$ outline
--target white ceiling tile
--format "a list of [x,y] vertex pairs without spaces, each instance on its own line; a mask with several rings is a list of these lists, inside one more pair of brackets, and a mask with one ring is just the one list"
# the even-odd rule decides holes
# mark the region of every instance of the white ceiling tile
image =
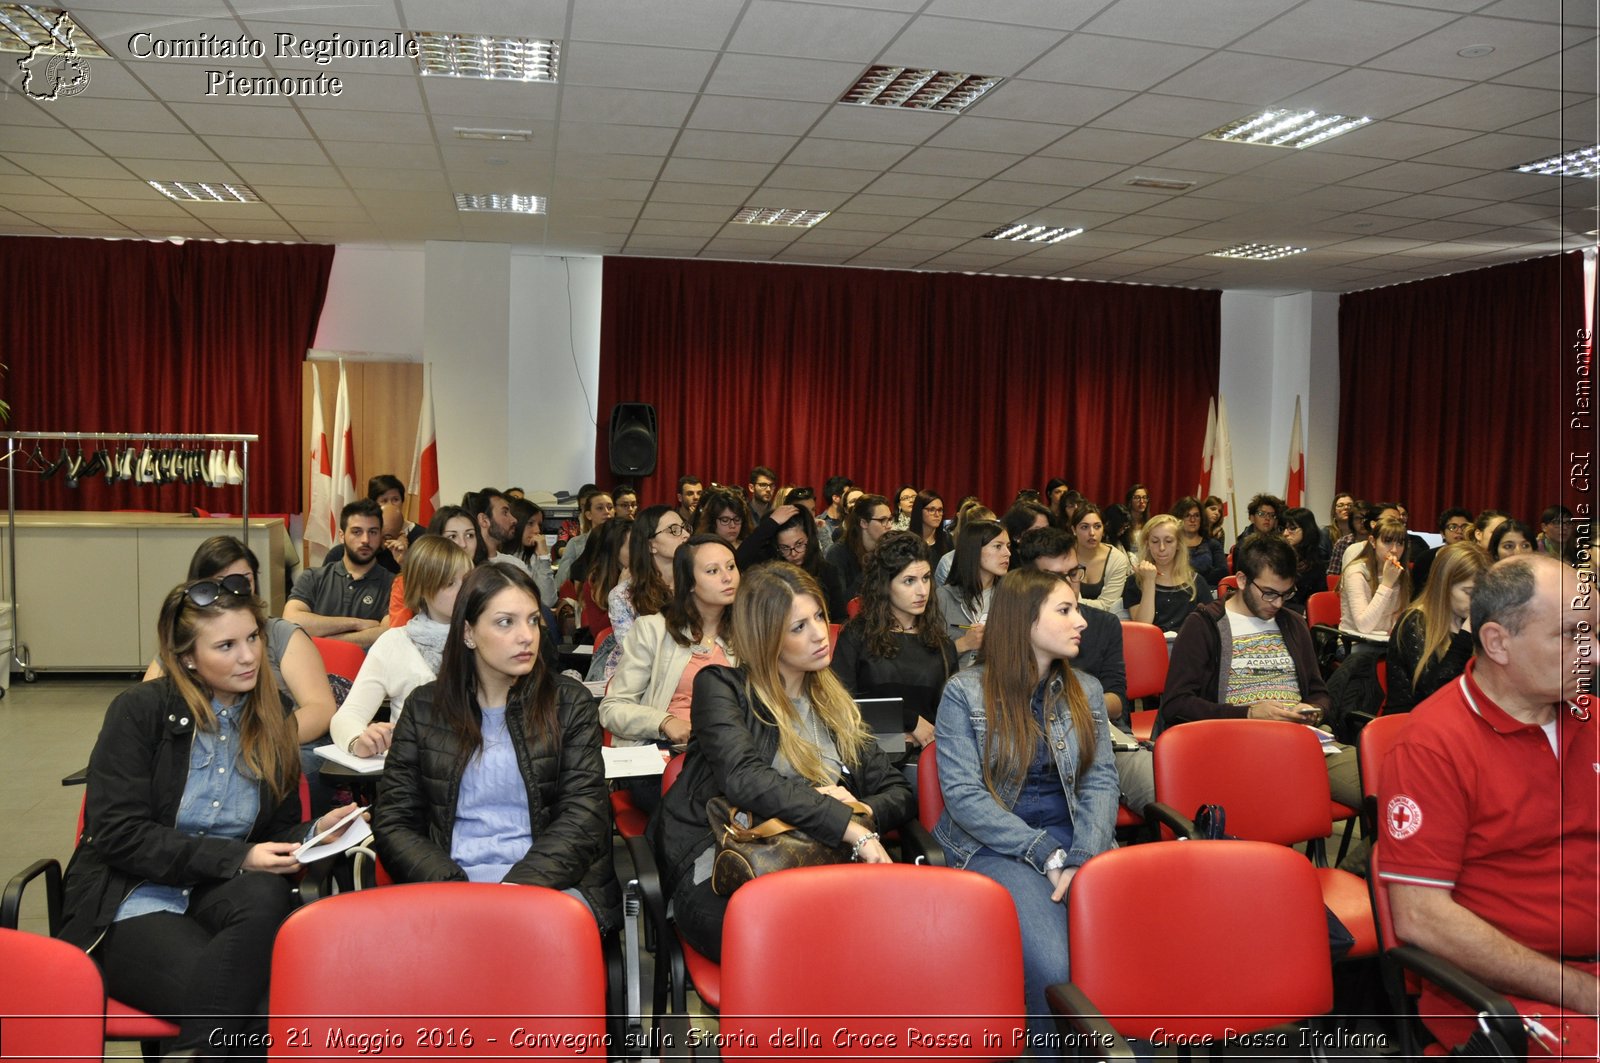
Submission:
[[[978,183],[977,179],[968,177],[944,177],[928,175],[891,172],[885,174],[867,186],[866,192],[880,196],[904,196],[933,198],[942,201],[957,196],[974,187]],[[923,213],[930,209],[934,204],[924,204],[919,213]]]
[[957,119],[953,114],[927,111],[912,111],[876,106],[836,105],[828,109],[812,131],[813,136],[836,139],[869,141],[873,143],[920,144]]
[[1059,31],[946,18],[924,15],[913,21],[885,51],[878,61],[882,63],[1004,77],[1013,76],[1057,43],[1064,35]]
[[1093,33],[1214,47],[1220,47],[1249,32],[1293,6],[1297,0],[1219,0],[1201,5],[1174,4],[1164,0],[1119,0],[1083,28]]
[[1105,6],[1106,0],[932,0],[924,9],[931,15],[1068,30],[1076,29]]
[[1341,73],[1311,88],[1291,95],[1282,102],[1285,107],[1313,109],[1320,112],[1372,117],[1376,119],[1392,118],[1402,112],[1468,87],[1468,82],[1402,73],[1357,69]]
[[326,164],[328,157],[319,143],[306,139],[294,139],[212,136],[204,139],[218,156],[229,163],[244,162],[275,162],[310,165]]
[[732,213],[725,205],[668,203],[654,201],[644,206],[640,214],[640,220],[716,223],[720,225],[728,221]]
[[647,235],[696,236],[703,240],[714,237],[727,219],[723,217],[712,222],[704,221],[688,221],[657,219],[642,219],[631,229],[635,234]]
[[693,159],[671,158],[662,170],[662,179],[668,181],[679,181],[717,183],[731,181],[755,184],[765,179],[772,169],[769,163],[731,162]]
[[379,144],[326,141],[324,146],[335,164],[352,172],[349,168],[388,168],[436,170],[439,164],[439,152],[432,142],[412,144]]
[[1007,82],[992,90],[970,108],[970,113],[989,118],[1002,118],[1070,125],[1085,125],[1133,97],[1131,92],[1118,90],[1072,86],[1042,82],[1017,80]]
[[[1451,196],[1428,194],[1401,197],[1381,204],[1375,204],[1365,208],[1369,213],[1418,219],[1434,219],[1444,217],[1459,221],[1473,221],[1454,217],[1462,212],[1481,205],[1483,201]],[[1481,224],[1493,224],[1488,221]]]
[[[370,111],[354,109],[346,110],[317,109],[306,112],[305,120],[317,137],[333,140],[404,143],[431,140],[434,128],[427,116],[420,113]],[[454,125],[469,122],[443,124],[441,131],[444,135],[450,135]]]
[[781,160],[797,142],[796,137],[716,131],[686,130],[679,137],[673,151],[673,157],[754,162],[775,162]]
[[874,232],[881,233],[897,231],[904,225],[909,217],[919,216],[902,211],[898,214],[892,214],[882,209],[882,204],[868,203],[869,209],[860,211],[853,209],[836,211],[820,225],[829,225],[842,233],[854,230],[867,233]]
[[1356,66],[1393,49],[1397,41],[1411,41],[1452,21],[1456,15],[1358,0],[1320,0],[1313,4],[1302,4],[1231,46],[1244,51]]
[[1528,196],[1555,189],[1565,195],[1569,203],[1576,197],[1561,191],[1561,183],[1543,175],[1514,172],[1498,172],[1475,176],[1461,182],[1438,186],[1439,190],[1450,194],[1482,199],[1503,201],[1522,200]]
[[1084,187],[1095,184],[1123,171],[1125,167],[1121,164],[1053,158],[1033,158],[1018,163],[1003,174],[1005,180],[1042,184],[1052,184],[1070,187]]
[[989,118],[973,114],[962,116],[929,139],[928,146],[970,150],[1032,153],[1049,145],[1071,130],[1071,126]]
[[1084,33],[1078,33],[1069,37],[1050,52],[1029,66],[1024,75],[1028,80],[1143,91],[1210,55],[1208,49]]
[[1287,156],[1301,154],[1285,148],[1197,139],[1178,142],[1178,145],[1147,160],[1147,165],[1165,167],[1181,170],[1190,169],[1211,173],[1238,173],[1281,161]]
[[192,131],[201,135],[252,136],[290,138],[306,136],[308,132],[305,120],[293,108],[266,104],[205,103],[197,104],[175,102],[170,106]]
[[[1506,20],[1466,17],[1412,42],[1386,52],[1369,63],[1376,68],[1405,70],[1430,75],[1478,80],[1505,73],[1558,52],[1569,46],[1594,37],[1593,28],[1530,25]],[[1458,55],[1459,50],[1481,44],[1493,45],[1495,51],[1487,56],[1467,59]]]
[[754,192],[755,185],[732,185],[664,180],[654,186],[651,196],[652,200],[671,202],[740,205]]
[[1162,82],[1157,88],[1160,93],[1234,102],[1254,107],[1265,107],[1276,103],[1285,97],[1327,80],[1345,70],[1342,66],[1240,52],[1221,52],[1209,56],[1180,73]]
[[100,155],[100,149],[75,133],[68,130],[55,128],[6,126],[4,130],[4,150],[6,154],[34,152],[45,154],[86,155]]
[[122,158],[122,163],[140,180],[173,180],[224,181],[235,182],[243,179],[236,169],[221,161]]
[[1253,175],[1264,177],[1280,177],[1293,180],[1338,182],[1350,177],[1382,167],[1386,163],[1380,159],[1350,155],[1341,155],[1310,150],[1279,151],[1270,161],[1252,168]]
[[968,178],[989,178],[1018,163],[1024,156],[975,151],[964,151],[930,147],[923,147],[914,150],[893,167],[898,172]]
[[1064,190],[1062,185],[1029,183],[999,180],[990,180],[967,192],[965,198],[983,204],[1003,204],[1011,207],[1038,208],[1051,204],[1062,197]]
[[1055,208],[1077,209],[1125,214],[1132,213],[1156,206],[1169,197],[1157,194],[1153,195],[1134,191],[1113,191],[1102,189],[1084,189],[1070,194],[1051,204]]
[[[552,38],[562,36],[569,6],[562,0],[453,0],[443,5],[435,0],[399,0],[406,26],[414,30]],[[251,0],[254,4],[264,8],[281,4],[282,0]],[[342,9],[335,6],[325,9],[330,17]],[[390,7],[390,3],[384,2],[372,6]],[[596,7],[606,7],[607,3],[596,3]]]
[[1515,136],[1498,133],[1489,133],[1416,157],[1417,161],[1458,166],[1470,166],[1493,170],[1507,169],[1547,156],[1550,152],[1550,142],[1538,138]]
[[[557,91],[555,86],[540,83],[500,82],[477,79],[430,77],[415,79],[414,84],[420,84],[426,99],[426,110],[436,113],[484,116],[488,118],[515,120],[492,123],[510,125],[516,120],[538,120],[556,118]],[[364,102],[354,102],[348,105],[360,109],[377,109],[419,111],[424,108],[407,93],[404,99],[406,105],[383,108],[373,107]],[[578,94],[578,89],[570,89],[565,92],[568,97]]]
[[[559,133],[559,145],[563,156],[569,153],[580,156],[594,154],[605,155],[637,153],[664,154],[670,150],[677,137],[673,129],[660,126],[641,126],[562,122]],[[503,152],[507,145],[492,144],[495,152]]]
[[1101,116],[1094,124],[1098,127],[1145,133],[1160,133],[1194,138],[1244,116],[1239,105],[1214,101],[1196,100],[1147,93],[1138,96]]
[[727,53],[717,64],[704,90],[714,94],[818,102],[835,102],[862,73],[862,64]]
[[796,243],[803,246],[849,248],[852,254],[857,249],[875,244],[882,239],[882,232],[841,231],[827,228],[828,221],[826,220],[817,226],[810,228]]
[[315,187],[262,184],[256,184],[251,187],[267,202],[280,206],[316,205],[339,206],[347,211],[358,204],[354,194],[344,187]]
[[1392,231],[1393,235],[1400,237],[1413,237],[1426,240],[1441,241],[1467,238],[1492,230],[1489,226],[1439,220],[1435,220],[1406,226]]
[[955,241],[948,237],[919,234],[910,234],[903,231],[886,237],[878,246],[884,248],[918,250],[937,252],[949,250]]
[[260,163],[240,163],[233,167],[240,177],[253,187],[258,184],[341,188],[345,186],[345,179],[338,171],[326,166],[312,166]]
[[158,134],[99,131],[85,131],[84,137],[106,153],[125,158],[189,160],[211,160],[216,157],[202,139],[184,134]]
[[1189,142],[1183,138],[1096,128],[1084,128],[1073,131],[1057,142],[1042,150],[1040,154],[1050,157],[1066,157],[1131,164],[1136,164],[1151,159],[1164,151]]
[[560,107],[561,121],[680,127],[695,99],[694,95],[683,93],[657,93],[635,90],[588,87],[571,87],[562,89]]
[[589,85],[658,91],[695,92],[700,90],[717,56],[715,51],[692,50],[591,42],[575,42],[563,50],[561,57],[561,81],[569,86]]
[[1376,158],[1405,159],[1469,139],[1471,132],[1396,122],[1376,122],[1305,150],[1311,153],[1325,152]]
[[1464,168],[1412,162],[1402,162],[1350,178],[1346,183],[1354,186],[1410,192],[1425,192],[1451,185],[1479,175],[1479,171]]
[[35,154],[29,153],[8,153],[9,164],[3,169],[4,173],[20,173],[25,170],[32,175],[40,177],[67,176],[102,178],[118,178],[130,176],[130,171],[116,160],[100,156]]
[[1378,210],[1378,205],[1394,201],[1402,196],[1392,190],[1358,188],[1329,185],[1305,193],[1295,198],[1292,203],[1309,208],[1344,211]]
[[678,0],[665,6],[654,0],[588,0],[571,6],[572,40],[659,45],[673,47],[715,49],[723,45],[744,5],[742,0]]
[[1110,231],[1168,237],[1192,228],[1196,223],[1192,220],[1167,217],[1149,214],[1136,214],[1124,217],[1100,227]]
[[1187,198],[1221,199],[1250,204],[1262,204],[1272,202],[1287,196],[1294,196],[1313,191],[1316,186],[1306,182],[1295,182],[1257,177],[1250,175],[1238,175],[1223,178],[1192,190],[1185,194]]
[[1516,123],[1524,122],[1560,109],[1565,102],[1559,92],[1493,84],[1479,84],[1399,115],[1402,121],[1478,130],[1491,131]]
[[776,167],[766,179],[767,185],[800,190],[811,190],[853,193],[860,191],[880,176],[876,170],[848,169],[802,166],[786,164]]
[[1590,40],[1568,48],[1560,55],[1551,56],[1502,75],[1494,80],[1510,84],[1564,91],[1580,94],[1593,94],[1595,90],[1595,78],[1597,41]]
[[808,3],[793,3],[782,0],[753,0],[746,9],[728,46],[732,52],[869,63],[908,22],[907,13],[872,10],[861,7],[823,7]]
[[86,94],[57,101],[54,109],[61,120],[71,128],[83,130],[110,130],[176,134],[188,132],[184,126],[166,106],[158,102],[125,101]]
[[845,140],[835,140],[810,137],[799,142],[787,158],[786,163],[880,171],[891,167],[907,155],[909,149],[903,144]]
[[732,97],[706,95],[699,98],[686,124],[688,128],[787,135],[797,135],[807,132],[826,112],[828,104],[776,100],[755,100]]
[[766,208],[770,205],[782,207],[787,203],[789,209],[801,209],[823,211],[838,210],[854,196],[854,191],[833,191],[805,188],[788,187],[782,184],[768,182],[752,195],[751,205]]
[[16,196],[54,196],[59,194],[58,179],[54,181],[47,181],[39,177],[29,175],[7,174],[0,176],[0,194],[9,202]]

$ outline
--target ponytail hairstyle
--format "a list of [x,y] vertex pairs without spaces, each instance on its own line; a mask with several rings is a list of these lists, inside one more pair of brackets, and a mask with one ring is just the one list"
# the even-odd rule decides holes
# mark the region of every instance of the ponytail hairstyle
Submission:
[[1000,791],[1022,785],[1039,742],[1045,737],[1032,711],[1032,699],[1041,682],[1058,675],[1061,680],[1061,691],[1046,696],[1045,712],[1048,717],[1063,699],[1079,743],[1078,772],[1080,778],[1092,765],[1096,751],[1096,730],[1086,693],[1072,668],[1063,661],[1053,661],[1047,674],[1039,675],[1031,635],[1049,598],[1061,585],[1072,586],[1066,575],[1030,568],[1010,571],[997,585],[991,603],[980,661],[984,667],[982,681],[986,727],[983,770],[985,785],[998,803]]
[[[214,693],[195,673],[193,658],[202,622],[233,612],[247,612],[253,621],[260,655],[255,688],[243,696],[240,707],[240,757],[250,776],[264,783],[275,801],[282,801],[297,788],[301,769],[297,735],[292,716],[287,713],[267,657],[265,606],[249,590],[242,576],[231,576],[221,580],[191,580],[171,590],[164,601],[158,619],[159,661],[181,696],[198,730],[215,733],[219,727],[211,703]],[[205,606],[196,604],[195,598],[205,599],[213,591],[216,597]]]

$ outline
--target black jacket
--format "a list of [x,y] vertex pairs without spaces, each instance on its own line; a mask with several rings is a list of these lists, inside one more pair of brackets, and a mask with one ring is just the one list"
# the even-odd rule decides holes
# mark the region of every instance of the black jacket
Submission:
[[[603,932],[621,925],[621,895],[612,860],[610,807],[601,752],[601,733],[594,698],[582,684],[563,676],[556,680],[556,708],[560,742],[527,737],[522,704],[514,701],[507,710],[507,723],[527,790],[533,845],[513,867],[504,881],[559,889],[578,888],[595,914]],[[413,691],[395,728],[373,815],[375,847],[387,871],[397,882],[466,881],[466,873],[449,856],[462,775],[457,736],[435,710],[436,681]]]
[[247,840],[185,834],[174,827],[187,781],[194,726],[187,706],[170,678],[163,677],[129,688],[111,703],[91,756],[87,779],[84,832],[68,866],[64,884],[64,919],[60,938],[90,950],[109,927],[122,900],[142,881],[185,886],[235,875],[252,845],[264,841],[301,841],[305,835],[297,786],[275,805],[264,783],[260,785],[260,810]]
[[[714,796],[725,795],[734,806],[752,813],[758,821],[777,816],[816,839],[831,844],[842,840],[851,818],[847,805],[817,791],[807,779],[782,776],[772,766],[780,738],[777,727],[748,697],[743,671],[713,664],[696,675],[691,711],[691,735],[680,778],[663,797],[661,807],[648,826],[650,839],[660,861],[664,888],[670,896],[680,877],[691,870],[697,856],[713,843],[705,805]],[[909,784],[873,743],[869,745],[858,774],[844,777],[842,785],[874,812],[876,830],[888,831],[899,827],[915,813],[915,799]]]

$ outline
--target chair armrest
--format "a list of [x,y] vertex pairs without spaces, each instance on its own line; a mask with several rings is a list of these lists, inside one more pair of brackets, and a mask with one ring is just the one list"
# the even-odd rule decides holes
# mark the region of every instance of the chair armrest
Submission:
[[1472,1009],[1504,1038],[1519,1060],[1527,1055],[1526,1032],[1521,1016],[1510,1002],[1448,960],[1415,946],[1401,945],[1389,949],[1385,955],[1399,965],[1440,988]]
[[909,863],[940,867],[947,866],[942,847],[918,820],[913,819],[900,828],[902,854]]
[[61,785],[65,787],[79,785],[86,785],[88,768],[89,767],[85,766],[65,776],[61,780]]
[[50,937],[56,937],[60,929],[62,900],[62,871],[60,863],[54,859],[42,859],[35,862],[14,876],[7,882],[0,903],[0,927],[14,930],[18,928],[22,898],[28,883],[43,874],[45,880],[45,892],[47,908],[47,924]]
[[634,867],[634,876],[638,883],[639,894],[645,914],[658,936],[657,941],[669,940],[672,932],[667,922],[666,909],[667,900],[664,895],[659,872],[650,845],[644,837],[625,837],[623,839]]
[[1046,999],[1053,1015],[1063,1048],[1076,1048],[1075,1055],[1084,1055],[1101,1060],[1120,1059],[1133,1060],[1138,1058],[1128,1041],[1122,1037],[1082,990],[1069,982],[1046,987]]
[[1193,840],[1198,830],[1192,820],[1184,816],[1171,806],[1160,802],[1153,802],[1146,806],[1142,817],[1147,821],[1160,824],[1169,828],[1179,840]]

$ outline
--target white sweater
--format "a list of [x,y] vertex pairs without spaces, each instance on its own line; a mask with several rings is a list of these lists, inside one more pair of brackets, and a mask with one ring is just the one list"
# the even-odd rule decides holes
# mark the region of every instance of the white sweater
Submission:
[[435,679],[436,675],[427,665],[407,634],[405,626],[384,631],[370,648],[345,700],[333,717],[330,726],[330,740],[341,749],[347,749],[371,722],[386,697],[391,703],[391,721],[398,722],[405,700],[414,689]]

